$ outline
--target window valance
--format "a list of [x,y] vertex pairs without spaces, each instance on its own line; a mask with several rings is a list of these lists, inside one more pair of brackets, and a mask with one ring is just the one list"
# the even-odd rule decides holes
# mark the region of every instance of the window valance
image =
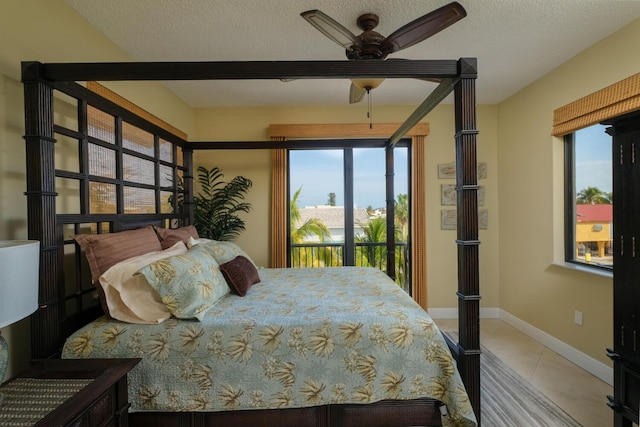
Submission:
[[577,130],[600,122],[604,120],[640,109],[640,73],[630,77],[570,103],[555,110],[553,120],[553,136],[562,136],[573,132]]

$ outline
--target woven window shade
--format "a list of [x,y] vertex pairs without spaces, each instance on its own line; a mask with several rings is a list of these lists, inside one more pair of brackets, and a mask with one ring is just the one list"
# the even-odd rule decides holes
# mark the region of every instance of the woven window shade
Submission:
[[596,123],[640,109],[640,73],[579,99],[555,110],[553,120],[553,136],[562,136]]
[[92,91],[141,117],[167,131],[185,140],[188,138],[187,134],[174,127],[126,99],[102,85],[94,81],[87,81],[87,89]]

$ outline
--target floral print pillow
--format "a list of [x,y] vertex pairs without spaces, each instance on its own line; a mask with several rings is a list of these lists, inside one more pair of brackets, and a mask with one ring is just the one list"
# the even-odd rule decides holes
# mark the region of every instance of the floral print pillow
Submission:
[[214,257],[201,245],[196,245],[185,254],[170,257],[152,263],[139,270],[137,274],[144,275],[149,285],[157,291],[162,301],[175,317],[183,319],[194,318],[201,320],[209,309],[219,300],[231,292],[225,280]]
[[247,254],[235,243],[228,241],[207,241],[209,242],[199,244],[202,246],[211,254],[220,265],[233,260],[238,256],[242,256],[248,259],[252,264],[256,265]]

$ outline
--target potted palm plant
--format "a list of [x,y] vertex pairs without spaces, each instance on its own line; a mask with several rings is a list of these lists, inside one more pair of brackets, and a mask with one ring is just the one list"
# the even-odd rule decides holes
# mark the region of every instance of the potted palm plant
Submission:
[[200,185],[200,190],[194,197],[194,224],[200,237],[216,240],[232,240],[239,236],[241,232],[245,230],[245,222],[237,215],[241,212],[248,213],[252,208],[251,204],[245,201],[245,196],[252,184],[251,180],[241,176],[237,176],[227,183],[222,180],[224,176],[220,168],[215,167],[210,170],[200,165],[198,169],[198,181]]

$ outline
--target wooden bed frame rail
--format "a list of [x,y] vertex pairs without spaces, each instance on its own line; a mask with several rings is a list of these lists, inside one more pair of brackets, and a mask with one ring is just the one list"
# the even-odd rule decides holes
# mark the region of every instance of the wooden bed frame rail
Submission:
[[[87,63],[45,64],[38,62],[22,62],[24,93],[27,182],[28,238],[41,241],[39,308],[32,318],[32,356],[34,360],[57,357],[64,341],[71,332],[101,314],[98,301],[94,298],[87,268],[71,236],[87,227],[94,227],[93,232],[113,232],[148,224],[174,227],[192,223],[193,171],[193,145],[78,84],[83,81],[150,80],[200,80],[353,78],[357,77],[438,79],[442,82],[388,140],[392,146],[453,90],[455,101],[455,153],[456,166],[459,328],[459,342],[451,347],[477,419],[480,423],[479,264],[478,258],[477,145],[475,86],[477,67],[475,58],[463,58],[458,60],[398,61],[298,61],[226,62]],[[175,173],[171,186],[163,187],[128,182],[120,175],[115,178],[104,179],[89,175],[83,154],[88,141],[99,144],[86,134],[88,104],[115,117],[116,126],[125,121],[156,135],[156,156],[139,155],[122,147],[115,148],[115,153],[138,156],[155,164],[156,178],[160,167],[171,168]],[[358,405],[330,406],[305,410],[278,413],[268,410],[268,418],[249,418],[263,425],[298,425],[301,416],[305,425],[362,425],[362,420],[368,417],[367,425],[439,425],[438,402],[427,399],[412,403],[391,401],[363,407]],[[216,422],[227,426],[248,425],[243,414],[165,414],[133,413],[133,425],[206,425],[217,416]],[[156,214],[130,214],[124,209],[123,186],[137,186],[149,191],[172,193],[175,207],[171,212],[164,212],[156,201]],[[107,214],[90,213],[88,181],[98,179],[117,188],[117,210]],[[54,123],[54,90],[78,100],[78,120],[81,131],[76,134]],[[77,139],[80,144],[79,171],[70,173],[57,169],[55,163],[56,133]],[[61,179],[78,180],[81,190],[81,212],[69,214],[57,212],[56,202],[58,193],[56,182]],[[157,158],[158,139],[170,141],[182,156],[182,162],[170,162]],[[71,274],[65,267],[71,258],[76,266]],[[266,149],[265,141],[247,142]],[[180,195],[184,202],[179,211],[175,201]],[[274,419],[277,424],[264,424],[264,419]],[[278,148],[287,148],[286,141],[279,141]]]

